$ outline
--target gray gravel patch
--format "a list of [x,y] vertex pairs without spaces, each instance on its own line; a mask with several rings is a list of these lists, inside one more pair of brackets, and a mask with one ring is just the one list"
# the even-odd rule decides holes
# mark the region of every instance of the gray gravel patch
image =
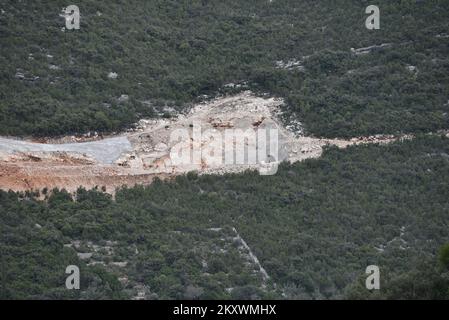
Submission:
[[0,152],[8,153],[8,154],[20,152],[70,152],[74,153],[85,154],[97,160],[98,162],[108,164],[114,163],[123,153],[132,151],[132,146],[127,137],[123,136],[121,137],[108,138],[103,140],[78,143],[54,144],[45,144],[28,142],[0,137]]

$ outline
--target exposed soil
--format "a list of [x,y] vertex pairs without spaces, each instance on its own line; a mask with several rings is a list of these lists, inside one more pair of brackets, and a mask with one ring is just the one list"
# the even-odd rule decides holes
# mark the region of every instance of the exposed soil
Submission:
[[[379,136],[356,138],[349,140],[327,139],[299,136],[288,130],[278,120],[279,106],[283,103],[282,99],[257,97],[250,92],[244,92],[235,96],[220,98],[194,106],[191,110],[172,119],[162,119],[140,120],[136,129],[123,135],[90,142],[51,144],[0,138],[0,189],[11,189],[15,191],[50,189],[57,187],[73,192],[80,186],[88,188],[105,186],[107,192],[114,193],[115,188],[125,185],[150,184],[155,177],[168,178],[194,170],[200,173],[215,173],[238,172],[249,168],[260,170],[275,165],[284,160],[293,162],[321,156],[324,145],[334,145],[341,147],[363,143],[387,143],[398,138],[393,136]],[[251,164],[223,164],[227,153],[211,155],[210,151],[215,141],[206,132],[217,134],[223,138],[221,142],[227,145],[235,146],[236,142],[225,134],[225,130],[248,130],[269,130],[277,129],[279,143],[277,156],[273,156],[268,153],[259,155],[256,162]],[[182,147],[184,151],[193,148],[203,151],[200,161],[192,162],[174,163],[172,153],[175,146]],[[190,134],[180,140],[174,140],[169,137],[177,130],[183,130]],[[245,148],[260,149],[255,140],[244,140]],[[202,137],[194,136],[195,129],[202,133]],[[59,141],[74,141],[62,137]]]

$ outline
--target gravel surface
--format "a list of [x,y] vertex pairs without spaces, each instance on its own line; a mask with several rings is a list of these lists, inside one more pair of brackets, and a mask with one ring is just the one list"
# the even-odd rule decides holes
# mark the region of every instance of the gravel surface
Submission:
[[87,155],[97,160],[98,162],[108,164],[114,163],[123,153],[132,151],[132,147],[127,137],[122,136],[120,137],[108,138],[103,140],[79,143],[53,144],[47,144],[35,143],[0,137],[0,152],[9,154],[17,152],[73,152]]

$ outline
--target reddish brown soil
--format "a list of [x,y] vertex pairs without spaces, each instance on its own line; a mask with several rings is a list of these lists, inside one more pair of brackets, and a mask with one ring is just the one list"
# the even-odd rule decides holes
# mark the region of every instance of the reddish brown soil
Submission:
[[50,189],[57,188],[66,190],[72,192],[81,186],[87,189],[97,187],[101,188],[104,186],[109,193],[114,193],[116,188],[127,185],[131,187],[137,184],[144,185],[151,183],[157,175],[161,179],[167,178],[167,174],[131,174],[128,169],[110,165],[63,163],[59,161],[45,160],[37,161],[30,160],[28,161],[20,161],[14,162],[0,161],[0,189],[18,191]]

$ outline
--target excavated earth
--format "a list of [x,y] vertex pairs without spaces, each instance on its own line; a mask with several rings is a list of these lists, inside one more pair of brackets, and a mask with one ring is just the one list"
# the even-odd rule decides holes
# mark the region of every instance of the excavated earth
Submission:
[[[392,136],[375,136],[348,140],[322,139],[297,135],[283,126],[278,118],[283,100],[275,98],[261,98],[248,91],[234,96],[218,98],[195,106],[188,112],[171,119],[140,120],[135,129],[122,135],[94,141],[53,144],[47,143],[37,143],[7,138],[0,138],[0,189],[17,191],[51,189],[55,187],[73,192],[80,186],[87,188],[104,187],[107,192],[113,193],[117,187],[139,184],[149,184],[155,177],[168,178],[191,171],[220,174],[231,172],[238,172],[251,168],[262,172],[267,172],[281,161],[285,160],[293,162],[321,156],[324,146],[333,145],[344,148],[349,145],[364,143],[385,143],[398,139]],[[224,132],[242,132],[250,129],[252,133],[261,130],[278,130],[278,147],[277,156],[272,156],[267,152],[261,154],[255,163],[247,164],[247,160],[242,164],[224,164],[225,153],[213,153],[216,139],[210,137],[218,134],[222,139],[220,144],[235,147],[238,136],[228,136]],[[190,161],[178,162],[174,161],[174,155],[178,156],[187,150],[202,150],[199,161]],[[259,145],[256,140],[248,139],[243,141],[246,149],[259,150]],[[189,135],[173,135],[178,132],[183,132]],[[194,131],[201,132],[201,136],[195,135]]]

